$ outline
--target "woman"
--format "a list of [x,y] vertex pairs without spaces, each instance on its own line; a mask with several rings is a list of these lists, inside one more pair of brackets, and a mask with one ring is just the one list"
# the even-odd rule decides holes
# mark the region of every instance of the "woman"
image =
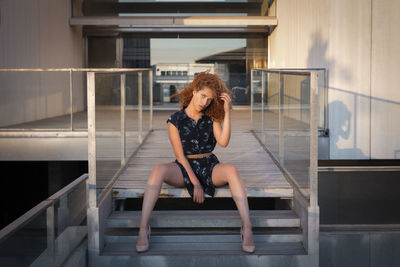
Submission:
[[252,253],[255,249],[254,245],[247,198],[244,186],[236,168],[232,165],[219,163],[218,157],[211,153],[217,143],[223,147],[227,146],[230,138],[231,126],[230,116],[231,102],[229,91],[218,76],[203,71],[185,88],[179,93],[181,110],[175,113],[167,120],[169,138],[176,157],[175,162],[168,163],[155,166],[151,173],[147,183],[143,201],[142,214],[136,250],[140,252],[148,250],[150,233],[149,219],[160,192],[163,182],[176,187],[186,187],[194,202],[199,203],[204,203],[204,193],[214,197],[215,188],[228,183],[234,200],[239,212],[242,223],[241,233],[242,239],[242,249],[246,252]]

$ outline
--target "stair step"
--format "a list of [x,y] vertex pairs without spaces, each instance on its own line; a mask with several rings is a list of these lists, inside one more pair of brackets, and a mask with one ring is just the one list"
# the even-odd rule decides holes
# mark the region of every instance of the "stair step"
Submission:
[[[161,227],[159,228],[197,228],[240,227],[241,225],[241,221],[237,210],[170,210],[164,211],[153,211],[149,223],[153,228]],[[300,220],[293,210],[251,210],[250,213],[251,222],[253,227],[300,227]],[[135,227],[139,227],[140,221],[141,211],[126,211],[122,212],[113,212],[109,217],[107,221],[107,227],[114,228]]]
[[[152,255],[165,256],[174,256],[172,257],[187,255],[195,256],[220,255],[250,255],[242,251],[241,246],[241,242],[217,242],[213,243],[207,242],[185,242],[163,243],[159,243],[151,242],[150,245],[149,251],[138,254],[135,250],[135,243],[107,243],[101,255],[118,255],[141,256],[148,256]],[[302,242],[281,242],[273,243],[255,242],[256,250],[251,256],[264,255],[305,255],[305,250]]]
[[[234,242],[236,243],[241,242],[240,232],[233,234],[167,234],[163,234],[151,235],[151,243],[200,243],[204,242],[213,243],[217,242],[218,243],[223,242],[230,243]],[[259,243],[266,242],[302,242],[302,236],[301,232],[299,233],[293,233],[271,234],[253,234],[254,241]],[[137,235],[114,235],[107,234],[105,237],[105,243],[132,243],[136,244],[137,240]]]

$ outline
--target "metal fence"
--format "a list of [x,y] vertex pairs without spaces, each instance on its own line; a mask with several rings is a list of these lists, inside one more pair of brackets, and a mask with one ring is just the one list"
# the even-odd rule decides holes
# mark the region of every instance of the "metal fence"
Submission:
[[326,123],[325,97],[319,98],[319,90],[325,95],[325,79],[321,80],[319,76],[324,76],[325,70],[289,70],[267,69],[254,69],[251,74],[252,80],[251,115],[253,132],[265,146],[295,187],[317,207],[317,172],[318,150],[318,128],[324,128]]
[[62,189],[37,205],[0,231],[0,266],[61,266],[71,253],[82,241],[87,235],[86,215],[87,211],[87,187],[88,175],[84,174]]

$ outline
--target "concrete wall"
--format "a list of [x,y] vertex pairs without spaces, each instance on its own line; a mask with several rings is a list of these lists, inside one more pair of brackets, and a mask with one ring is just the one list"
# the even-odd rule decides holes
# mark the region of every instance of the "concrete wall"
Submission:
[[354,267],[358,266],[381,267],[392,267],[399,266],[400,262],[400,234],[398,230],[396,231],[358,231],[352,230],[354,231],[342,232],[320,232],[320,267]]
[[396,0],[387,1],[380,1],[374,0],[372,12],[373,16],[372,25],[372,45],[371,88],[371,125],[371,153],[373,158],[389,158],[400,159],[400,80],[399,71],[400,61],[400,36],[399,32],[400,22],[400,1]]
[[[81,28],[68,26],[71,10],[71,0],[1,0],[0,5],[1,18],[0,31],[0,68],[58,68],[83,67],[83,41]],[[45,74],[35,73],[13,73],[0,73],[1,86],[0,115],[0,126],[47,118],[70,113],[69,102],[69,73],[49,73]],[[84,106],[84,99],[82,83],[82,76],[76,75],[74,82],[76,86],[74,90],[75,110],[82,110]]]
[[352,1],[340,0],[276,0],[277,8],[278,25],[269,38],[269,68],[302,68],[323,67],[328,69],[328,82],[330,145],[330,159],[387,159],[400,158],[400,139],[397,134],[400,130],[400,118],[394,114],[399,114],[400,108],[400,92],[395,73],[400,60],[400,36],[397,32],[400,20],[397,15],[400,11],[400,2],[395,0],[380,1],[376,0],[356,0]]

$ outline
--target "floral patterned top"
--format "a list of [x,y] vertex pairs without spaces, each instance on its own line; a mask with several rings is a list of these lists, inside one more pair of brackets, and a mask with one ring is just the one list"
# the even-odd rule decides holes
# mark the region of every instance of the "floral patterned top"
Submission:
[[201,118],[196,122],[186,114],[184,107],[183,109],[171,115],[167,121],[172,123],[179,131],[184,153],[185,155],[202,154],[212,152],[216,145],[216,141],[213,132],[213,120],[207,116],[203,113]]
[[[213,120],[203,113],[201,118],[197,122],[188,116],[185,111],[186,105],[183,109],[173,114],[168,118],[167,123],[170,122],[178,129],[183,149],[184,155],[189,155],[209,153],[213,151],[217,143],[213,133]],[[220,162],[214,154],[211,155],[200,159],[187,159],[192,169],[202,186],[205,193],[214,196],[215,188],[211,178],[213,167]],[[186,186],[190,195],[193,197],[193,186],[183,165],[176,160],[175,160],[182,172]]]

